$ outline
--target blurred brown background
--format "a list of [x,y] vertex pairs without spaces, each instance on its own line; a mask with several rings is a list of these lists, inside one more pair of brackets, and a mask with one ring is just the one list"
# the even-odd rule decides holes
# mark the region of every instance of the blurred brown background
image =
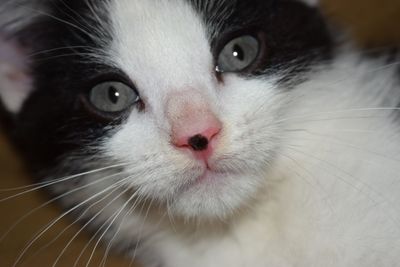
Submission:
[[[323,4],[325,13],[340,25],[346,26],[359,42],[371,46],[380,46],[400,44],[400,0],[326,0]],[[53,219],[60,215],[60,210],[52,206],[40,210],[17,226],[4,240],[0,240],[0,267],[11,267],[27,243],[33,238],[34,234]],[[77,228],[71,228],[52,244],[52,240],[68,226],[71,221],[64,221],[58,224],[42,238],[29,250],[32,257],[22,266],[37,267],[44,267],[51,266],[61,251],[75,233]],[[23,196],[4,202],[0,202],[0,237],[22,216],[31,210],[45,203],[46,199],[43,195],[36,193]],[[20,164],[4,139],[0,135],[0,189],[28,185],[29,181]],[[57,266],[62,267],[71,267],[88,241],[88,237],[84,235],[78,238],[70,247],[62,258]],[[118,256],[111,256],[106,265],[110,267],[129,266],[131,261],[124,261]],[[99,266],[104,254],[104,250],[98,249],[90,266]],[[82,258],[87,260],[91,253],[93,247],[90,247]],[[12,192],[0,192],[0,199],[10,196]],[[50,245],[42,250],[36,256],[34,252],[46,245]],[[81,261],[77,266],[85,266],[87,262]]]

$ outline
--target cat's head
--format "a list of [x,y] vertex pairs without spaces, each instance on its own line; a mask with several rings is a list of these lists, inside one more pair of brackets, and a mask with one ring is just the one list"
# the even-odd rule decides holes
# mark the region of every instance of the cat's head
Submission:
[[[315,65],[329,58],[332,41],[314,1],[274,0],[238,0],[234,1],[184,0],[25,1],[9,1],[2,5],[0,39],[0,92],[3,108],[10,118],[12,136],[35,171],[48,178],[55,178],[106,167],[107,173],[122,172],[112,178],[113,184],[118,183],[132,193],[163,205],[167,203],[172,214],[188,217],[225,217],[248,202],[267,178],[268,171],[280,146],[282,134],[280,120],[293,99],[288,99],[287,94],[307,78]],[[74,179],[86,183],[106,176],[100,170]]]

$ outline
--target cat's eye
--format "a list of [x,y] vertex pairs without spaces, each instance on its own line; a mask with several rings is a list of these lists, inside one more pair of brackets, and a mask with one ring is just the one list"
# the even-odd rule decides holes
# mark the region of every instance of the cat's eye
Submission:
[[100,83],[92,88],[89,95],[89,100],[92,105],[100,111],[110,113],[119,113],[124,111],[129,108],[140,100],[138,93],[134,89],[127,85],[123,83],[114,81]]
[[225,45],[218,56],[217,61],[216,71],[220,73],[229,72],[239,72],[244,70],[249,67],[255,62],[258,57],[260,53],[261,47],[259,40],[254,37],[250,35],[244,35],[231,40]]

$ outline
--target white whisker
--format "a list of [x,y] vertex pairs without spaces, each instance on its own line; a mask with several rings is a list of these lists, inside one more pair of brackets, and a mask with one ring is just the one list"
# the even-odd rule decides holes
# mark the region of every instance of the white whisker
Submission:
[[[305,114],[288,118],[286,118],[273,122],[277,124],[288,121],[296,120],[300,120],[304,119],[313,118],[314,116],[329,115],[333,115],[350,112],[357,112],[378,111],[400,111],[400,108],[396,107],[384,107],[376,108],[378,107],[375,107],[371,108],[363,108],[345,109],[341,110],[323,111],[322,112]],[[365,117],[356,117],[350,116],[352,117],[344,117],[344,119],[349,119],[353,118],[360,119],[367,118],[371,118],[371,116]],[[338,118],[321,118],[321,120],[334,120],[341,119],[340,117]]]
[[49,49],[44,50],[29,54],[27,57],[27,59],[35,57],[40,55],[49,53],[54,52],[65,50],[80,49],[85,49],[92,50],[93,48],[89,46],[85,46],[79,45],[81,46],[76,45],[78,46],[66,46]]
[[105,235],[113,225],[118,217],[132,200],[136,197],[138,193],[134,193],[136,194],[133,194],[117,212],[115,216],[114,217],[115,212],[111,217],[113,217],[113,218],[107,227],[103,232],[101,236],[98,239],[96,243],[86,264],[86,267],[89,267],[91,261],[98,246]]
[[[386,160],[398,163],[400,162],[400,159],[389,157],[388,155],[372,150],[368,148],[357,146],[353,144],[345,142],[332,136],[328,135],[321,134],[310,132],[312,131],[306,130],[304,128],[303,132],[316,137],[323,138],[324,142],[328,142],[332,143],[336,145],[344,146],[347,148],[349,148],[372,155],[373,155]],[[303,137],[300,139],[305,140],[315,140],[313,139],[308,139]],[[372,131],[366,131],[370,133],[375,133]],[[337,130],[335,131],[339,131],[341,130]],[[365,131],[361,131],[364,132],[365,134]]]
[[104,255],[102,260],[100,266],[105,267],[106,267],[107,258],[110,251],[113,243],[115,239],[121,230],[121,226],[122,227],[124,222],[128,219],[128,217],[132,215],[132,214],[135,210],[137,206],[140,202],[140,197],[138,197],[134,202],[132,205],[132,206],[126,213],[122,219],[118,227],[113,236],[110,240],[105,252],[105,255]]
[[84,212],[82,212],[78,218],[77,218],[70,224],[66,227],[54,238],[47,244],[40,249],[34,254],[30,257],[34,258],[37,255],[39,254],[54,243],[65,233],[72,227],[85,217],[85,216],[90,210],[92,208],[102,202],[103,202],[115,192],[120,188],[117,187],[115,188],[100,199],[96,201],[85,209]]
[[[139,229],[139,236],[137,237],[137,241],[134,250],[134,254],[132,258],[131,257],[131,262],[129,266],[130,267],[132,266],[135,260],[137,255],[137,251],[142,238],[142,230],[145,224],[148,217],[150,211],[152,207],[152,205],[154,201],[154,199],[152,199],[149,204],[143,220]],[[88,267],[87,265],[86,267]]]
[[0,192],[8,192],[22,190],[30,188],[30,189],[12,196],[2,199],[0,199],[0,203],[3,202],[7,201],[26,194],[54,185],[64,182],[79,178],[83,176],[89,175],[97,173],[115,168],[123,167],[127,165],[125,164],[117,164],[110,166],[101,168],[94,170],[89,171],[73,175],[58,179],[53,179],[50,181],[41,182],[36,184],[26,186],[7,189],[0,190]]
[[[57,0],[69,11],[73,13],[71,14],[70,14],[62,8],[58,8],[58,10],[68,17],[73,20],[76,25],[89,32],[92,30],[97,31],[97,29],[96,28],[91,26],[92,25],[78,13],[74,10],[63,0]],[[77,19],[79,19],[83,22],[81,22]],[[76,17],[76,18],[73,16],[74,14]]]
[[32,210],[19,219],[9,228],[7,232],[3,234],[0,238],[0,243],[3,242],[6,237],[10,232],[16,228],[16,226],[33,214],[39,210],[56,201],[65,198],[65,197],[73,194],[84,189],[100,183],[102,182],[110,179],[121,174],[122,173],[117,173],[112,175],[111,175],[97,180],[88,184],[83,185],[85,186],[78,187],[72,190],[62,194],[48,201],[36,208]]
[[[77,233],[71,238],[63,249],[58,256],[52,266],[53,267],[55,267],[61,259],[64,254],[72,243],[84,229],[88,226],[98,217],[110,206],[118,199],[131,189],[128,189],[130,188],[126,189],[120,193],[115,197],[97,213],[91,217],[91,219],[83,225]],[[121,188],[125,182],[114,188],[113,192],[114,192]],[[123,180],[126,181],[130,179],[130,177],[128,177]]]
[[33,244],[46,232],[55,225],[63,218],[84,205],[95,199],[99,196],[105,193],[111,189],[112,189],[120,184],[126,182],[122,180],[118,182],[99,192],[82,202],[67,211],[63,213],[56,219],[52,222],[47,225],[36,233],[34,238],[28,244],[23,250],[18,257],[13,266],[14,267],[16,267]]
[[23,9],[27,9],[25,10],[29,11],[39,14],[37,15],[42,15],[48,17],[64,24],[78,30],[79,31],[83,33],[87,36],[92,38],[94,40],[100,39],[97,37],[81,27],[73,23],[63,19],[57,17],[51,14],[41,10],[37,10],[32,8],[26,7],[20,7]]
[[[345,176],[335,174],[331,174],[337,178],[344,183],[363,195],[372,202],[378,205],[382,203],[391,203],[388,199],[383,193],[376,191],[374,187],[366,182],[360,178],[355,176],[347,171],[336,165],[328,161],[309,154],[304,152],[292,146],[288,148],[293,151],[315,160],[335,170],[337,170]],[[388,217],[398,226],[400,223],[400,218],[394,218],[387,212]],[[361,186],[355,184],[348,180],[344,176],[351,178],[355,182],[360,184]],[[376,198],[380,198],[379,202]],[[373,193],[371,194],[368,193]]]
[[92,0],[84,0],[91,13],[91,14],[95,20],[100,26],[103,22],[100,18],[95,10],[94,6],[92,5],[90,1]]

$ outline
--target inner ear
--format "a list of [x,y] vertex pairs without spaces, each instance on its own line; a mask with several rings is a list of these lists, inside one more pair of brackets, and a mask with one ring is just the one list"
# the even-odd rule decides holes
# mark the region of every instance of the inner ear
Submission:
[[19,112],[24,102],[32,90],[32,80],[30,75],[29,66],[28,53],[14,40],[6,38],[0,33],[0,99],[5,108],[10,112],[15,113]]
[[300,0],[300,1],[305,3],[310,6],[315,7],[313,6],[318,6],[320,1],[321,0]]

